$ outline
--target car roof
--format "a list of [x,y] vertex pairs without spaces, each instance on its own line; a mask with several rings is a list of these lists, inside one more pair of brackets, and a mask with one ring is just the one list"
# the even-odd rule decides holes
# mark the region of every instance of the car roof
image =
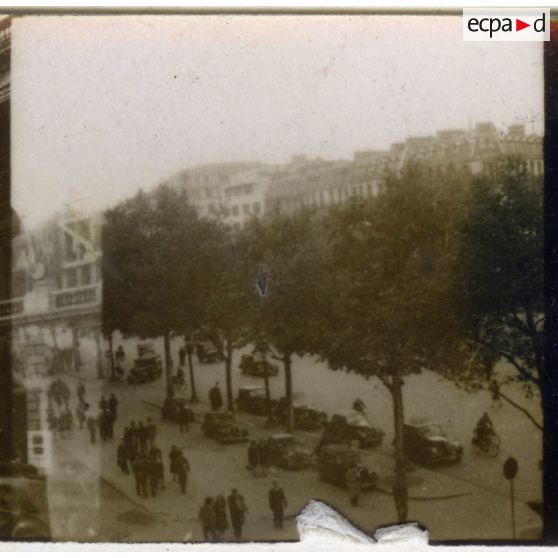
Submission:
[[249,385],[244,385],[239,388],[241,390],[251,391],[254,390],[265,390],[265,387],[263,386]]
[[416,428],[431,426],[440,426],[440,423],[435,421],[431,419],[423,418],[414,418],[416,419],[411,419],[405,423],[405,426],[410,426]]
[[288,439],[292,439],[295,437],[291,434],[287,433],[277,433],[270,436],[270,438],[275,440]]

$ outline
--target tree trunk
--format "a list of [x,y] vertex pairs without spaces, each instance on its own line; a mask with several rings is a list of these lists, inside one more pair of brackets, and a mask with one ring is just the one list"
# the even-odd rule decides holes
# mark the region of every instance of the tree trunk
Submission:
[[290,355],[285,355],[283,359],[284,364],[285,378],[285,383],[286,411],[287,431],[292,432],[294,425],[294,413],[293,409],[292,386],[292,363]]
[[101,341],[102,339],[102,334],[99,330],[99,332],[94,332],[96,343],[96,359],[97,375],[97,379],[104,379],[103,366],[103,358]]
[[186,343],[189,372],[190,379],[191,395],[190,401],[194,403],[199,401],[197,397],[195,381],[194,373],[193,360],[193,344],[191,340],[188,340]]
[[170,332],[165,330],[164,337],[164,344],[165,364],[166,386],[167,397],[171,398],[174,394],[173,386],[172,381],[172,364],[170,346]]
[[402,390],[403,382],[401,379],[399,370],[395,370],[392,374],[391,392],[393,405],[395,438],[395,482],[393,488],[393,494],[399,523],[407,522],[408,510],[408,499],[406,475],[406,469],[407,461],[404,443],[404,415]]
[[231,342],[227,339],[225,349],[226,355],[225,359],[226,371],[226,380],[227,402],[228,411],[233,412],[235,409],[234,404],[234,400],[232,382],[232,358],[233,350]]

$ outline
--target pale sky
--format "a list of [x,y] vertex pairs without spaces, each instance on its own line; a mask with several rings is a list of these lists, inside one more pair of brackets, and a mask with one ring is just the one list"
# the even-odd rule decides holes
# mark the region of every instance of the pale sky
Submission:
[[382,149],[411,135],[429,135],[441,128],[468,127],[476,122],[490,120],[500,127],[522,121],[530,132],[543,133],[543,86],[542,43],[463,42],[461,16],[265,16],[174,16],[30,17],[14,20],[12,30],[12,201],[27,228],[47,219],[66,204],[96,209],[106,207],[193,164],[238,160],[285,162],[297,152],[328,159],[351,158],[355,150]]

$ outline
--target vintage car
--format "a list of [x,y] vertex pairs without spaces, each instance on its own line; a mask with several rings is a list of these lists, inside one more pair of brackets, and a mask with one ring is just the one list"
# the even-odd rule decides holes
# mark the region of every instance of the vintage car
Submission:
[[47,492],[47,484],[44,478],[37,475],[37,470],[32,466],[10,462],[0,462],[0,540],[9,541],[49,541],[51,538]]
[[404,444],[406,453],[409,458],[417,463],[424,465],[432,465],[446,463],[454,463],[460,461],[463,455],[463,449],[462,445],[455,441],[449,439],[444,433],[440,425],[434,422],[415,421],[404,425]]
[[243,374],[261,377],[269,376],[276,376],[279,371],[278,366],[267,361],[261,360],[257,360],[253,355],[247,354],[242,355],[239,367]]
[[188,402],[185,398],[175,397],[170,398],[166,398],[161,409],[162,418],[168,420],[175,422],[181,422],[182,420],[183,413],[186,412],[189,418],[189,422],[193,422],[195,419],[193,411],[189,407]]
[[265,441],[269,454],[269,461],[271,465],[284,469],[291,470],[299,470],[304,469],[310,466],[312,462],[312,453],[297,446],[296,441],[293,435],[286,433],[278,433],[271,436]]
[[378,427],[373,427],[362,413],[352,410],[335,414],[331,418],[324,431],[322,439],[322,445],[329,444],[346,444],[350,445],[356,443],[359,447],[366,448],[370,447],[381,442],[384,436],[384,431]]
[[[314,408],[311,402],[307,399],[301,399],[293,401],[294,428],[304,430],[315,430],[320,428],[327,424],[327,414]],[[283,397],[275,404],[274,409],[275,417],[278,423],[287,424],[287,400]]]
[[248,440],[248,431],[238,426],[233,417],[232,413],[219,411],[206,413],[202,427],[203,432],[205,436],[212,438],[222,443],[230,443],[243,442]]
[[157,354],[151,351],[147,351],[140,357],[134,360],[134,365],[130,370],[128,374],[128,382],[131,384],[136,384],[149,382],[162,376],[162,366],[161,357]]
[[214,343],[210,341],[198,341],[196,344],[196,351],[199,363],[214,363],[219,362],[224,360],[222,353],[218,350]]
[[263,416],[267,415],[267,401],[265,387],[248,385],[249,386],[242,386],[238,392],[238,397],[236,401],[237,410],[258,416]]
[[340,445],[329,445],[322,448],[318,456],[318,467],[320,480],[342,487],[346,487],[346,474],[348,469],[355,466],[360,477],[362,490],[374,489],[378,480],[378,475],[360,464],[360,454],[358,450]]

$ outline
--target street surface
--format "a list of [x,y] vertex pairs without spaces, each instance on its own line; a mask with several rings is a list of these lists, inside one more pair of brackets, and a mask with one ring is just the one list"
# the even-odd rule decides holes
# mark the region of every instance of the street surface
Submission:
[[[160,410],[153,404],[161,404],[165,396],[165,378],[141,385],[103,382],[96,379],[93,347],[82,341],[83,368],[79,373],[87,388],[86,399],[96,410],[101,393],[107,397],[113,392],[120,402],[114,440],[90,445],[87,430],[74,429],[67,439],[56,440],[57,453],[65,452],[89,470],[99,473],[107,487],[99,491],[103,519],[110,527],[97,530],[96,538],[107,536],[106,540],[120,540],[171,541],[199,541],[203,538],[197,515],[204,498],[221,494],[227,496],[236,487],[244,496],[249,509],[244,531],[244,540],[293,540],[298,538],[295,516],[310,499],[321,500],[331,505],[364,531],[371,534],[379,526],[396,522],[395,507],[390,493],[393,476],[392,440],[393,436],[391,403],[389,395],[379,382],[332,370],[308,356],[293,361],[294,390],[297,395],[310,397],[317,408],[330,413],[350,408],[356,396],[365,402],[371,422],[385,429],[386,435],[381,446],[362,452],[363,464],[380,475],[379,490],[364,494],[358,507],[351,507],[346,491],[319,481],[316,469],[293,473],[273,468],[267,478],[254,478],[246,468],[246,444],[224,446],[204,437],[198,424],[193,425],[189,434],[180,434],[178,425],[160,419]],[[523,538],[536,538],[542,519],[525,503],[542,500],[540,467],[542,435],[524,415],[506,403],[492,411],[489,392],[468,393],[430,372],[407,378],[404,390],[406,418],[429,417],[442,423],[448,435],[462,443],[465,449],[463,463],[428,470],[416,466],[409,474],[410,508],[409,517],[427,527],[432,540],[471,539],[511,539],[510,486],[501,473],[503,462],[511,455],[519,461],[519,473],[515,481],[517,534]],[[116,463],[117,438],[132,420],[145,422],[148,416],[155,420],[159,432],[157,442],[163,453],[166,471],[166,487],[154,499],[136,497],[133,476],[122,474]],[[476,422],[485,409],[489,413],[503,442],[497,458],[473,454],[469,441]],[[225,394],[224,364],[198,364],[194,357],[198,397],[203,401],[193,407],[200,419],[207,408],[207,393],[217,380]],[[168,454],[171,444],[180,446],[192,466],[186,495],[181,494],[178,486],[168,475]],[[287,494],[289,517],[283,530],[274,529],[267,501],[267,493],[274,479],[278,479]],[[263,419],[240,413],[238,419],[256,439],[282,429],[265,430]],[[502,392],[526,407],[540,421],[539,400],[526,400],[518,386],[506,386]],[[237,351],[234,364],[234,393],[242,385],[263,385],[263,379],[243,376],[237,368],[242,351]],[[312,450],[318,441],[319,433],[294,431],[300,442]],[[281,369],[279,375],[270,379],[272,397],[280,397],[285,387]],[[135,339],[122,341],[128,367],[137,354]],[[173,359],[177,364],[180,339],[172,343]],[[77,377],[68,377],[74,402]],[[189,395],[187,388],[176,387],[176,395]],[[117,528],[118,517],[133,518]],[[155,341],[155,349],[163,355],[162,341]],[[120,516],[128,508],[135,512]],[[226,540],[233,540],[230,529]],[[121,343],[115,338],[115,348]]]

